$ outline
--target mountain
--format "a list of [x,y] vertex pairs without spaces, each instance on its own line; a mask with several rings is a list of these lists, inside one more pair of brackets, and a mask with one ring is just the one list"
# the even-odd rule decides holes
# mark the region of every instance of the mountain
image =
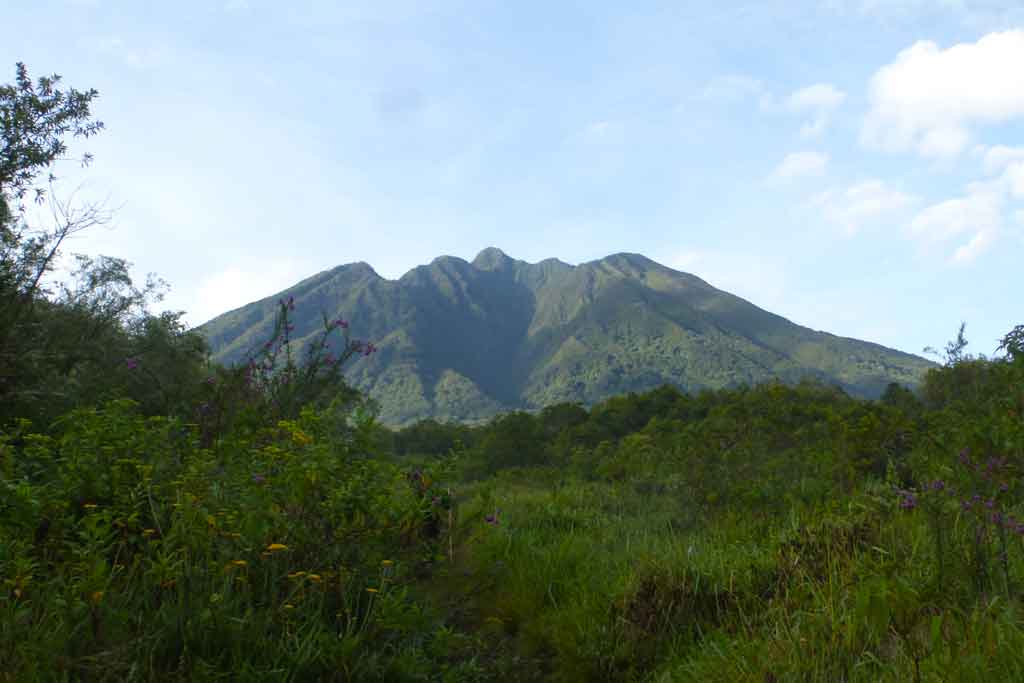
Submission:
[[573,267],[554,258],[532,264],[513,259],[495,248],[484,249],[472,262],[445,255],[394,280],[383,279],[366,262],[343,265],[313,276],[276,295],[224,314],[200,326],[218,362],[239,362],[249,349],[270,337],[279,298],[295,297],[294,341],[308,344],[322,328],[321,313],[350,321],[354,337],[373,341],[380,350],[349,365],[345,377],[381,403],[383,421],[397,426],[421,418],[480,420],[504,410],[537,408],[563,401],[595,402],[619,393],[646,390],[668,382],[689,391],[777,379],[792,383],[808,377],[839,385],[851,394],[877,398],[890,381],[913,386],[933,364],[928,360],[868,342],[804,328],[712,286],[694,275],[676,271],[637,254],[621,253]]

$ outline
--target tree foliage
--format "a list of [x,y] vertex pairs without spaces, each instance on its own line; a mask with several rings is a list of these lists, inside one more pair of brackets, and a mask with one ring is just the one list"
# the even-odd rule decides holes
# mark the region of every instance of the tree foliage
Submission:
[[[62,89],[59,75],[30,80],[25,64],[17,64],[15,84],[0,86],[0,351],[0,425],[15,417],[48,421],[76,406],[123,396],[135,398],[150,414],[178,411],[185,400],[182,394],[205,360],[205,344],[199,336],[185,329],[179,313],[150,314],[149,305],[161,298],[165,284],[151,276],[141,288],[132,283],[129,263],[119,258],[78,256],[66,282],[51,283],[68,238],[109,221],[109,214],[101,206],[57,198],[38,182],[44,172],[48,181],[54,180],[53,167],[67,155],[69,138],[89,138],[103,129],[103,123],[92,118],[90,106],[99,94],[94,90]],[[30,194],[37,203],[49,203],[49,218],[27,213],[25,200]]]

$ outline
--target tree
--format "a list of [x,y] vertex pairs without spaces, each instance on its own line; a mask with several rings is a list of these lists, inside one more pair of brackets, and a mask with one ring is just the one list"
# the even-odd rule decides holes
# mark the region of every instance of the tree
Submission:
[[[0,335],[10,331],[12,325],[35,301],[40,292],[44,276],[53,269],[62,244],[71,235],[106,221],[106,213],[94,205],[74,206],[69,202],[59,202],[50,195],[53,226],[49,229],[30,226],[26,218],[25,196],[32,194],[36,204],[47,199],[47,190],[37,183],[38,176],[46,170],[49,183],[56,179],[50,169],[67,154],[67,136],[88,138],[103,129],[104,123],[92,120],[90,106],[98,91],[63,90],[58,87],[62,77],[55,75],[40,78],[34,85],[23,63],[17,63],[15,85],[0,85],[0,263]],[[92,157],[88,153],[82,157],[82,165],[90,163]]]
[[[43,77],[33,84],[23,63],[17,63],[15,84],[0,86],[0,261],[0,402],[9,401],[18,384],[25,384],[25,359],[38,345],[40,328],[31,314],[45,297],[44,277],[54,269],[62,245],[69,236],[105,221],[106,214],[93,204],[78,208],[50,197],[53,225],[48,229],[31,226],[26,216],[25,198],[31,193],[39,203],[47,199],[47,191],[36,183],[39,174],[52,168],[67,152],[66,137],[90,137],[104,128],[102,122],[91,120],[90,104],[97,95],[96,91],[61,90],[59,75]],[[88,163],[91,158],[87,154],[81,161]],[[52,182],[54,176],[50,171],[47,178]]]
[[997,352],[1004,351],[1008,360],[1012,362],[1019,362],[1024,361],[1024,325],[1017,325],[1001,339]]
[[[23,63],[16,64],[16,81],[14,85],[0,86],[0,139],[3,143],[0,152],[0,185],[7,199],[12,198],[19,202],[33,189],[37,200],[44,196],[45,190],[33,187],[38,174],[63,158],[67,151],[66,137],[69,133],[74,137],[90,137],[104,128],[104,123],[91,120],[90,104],[99,94],[94,88],[84,92],[73,89],[63,91],[58,87],[62,78],[56,74],[38,79],[37,84],[33,84]],[[87,154],[82,158],[84,164],[90,163],[92,157]],[[4,209],[11,212],[9,204],[4,204]]]
[[[31,80],[23,63],[17,63],[15,84],[0,86],[0,336],[0,425],[15,416],[47,420],[77,405],[115,397],[130,397],[139,401],[146,412],[165,412],[182,404],[183,378],[195,378],[206,356],[205,345],[197,334],[185,330],[178,313],[149,314],[148,303],[160,300],[165,283],[150,276],[142,289],[133,285],[127,261],[118,258],[76,256],[76,267],[69,282],[50,287],[46,277],[53,273],[68,237],[108,221],[110,215],[97,205],[57,199],[52,191],[54,165],[67,158],[69,138],[89,138],[103,129],[103,123],[92,119],[90,107],[98,92],[62,88],[60,75]],[[50,220],[45,223],[27,211],[26,199],[50,206]],[[92,158],[87,154],[80,159],[86,165]]]
[[[968,345],[964,332],[965,332],[966,322],[961,322],[956,339],[948,342],[944,350],[944,364],[948,366],[955,365],[960,362],[971,359],[970,355],[963,353]],[[938,351],[929,345],[923,349],[923,352],[932,355],[939,356]]]
[[914,392],[907,388],[895,382],[890,382],[880,398],[881,403],[897,408],[907,414],[913,414],[920,409],[921,404]]
[[541,425],[538,419],[526,412],[515,411],[494,419],[486,429],[478,448],[487,464],[490,473],[503,468],[544,464],[545,456],[541,431]]

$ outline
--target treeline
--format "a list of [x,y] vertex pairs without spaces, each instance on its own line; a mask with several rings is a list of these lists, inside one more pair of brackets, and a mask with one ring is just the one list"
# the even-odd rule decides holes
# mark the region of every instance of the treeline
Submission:
[[519,411],[501,415],[479,426],[428,419],[394,431],[389,441],[394,455],[409,458],[440,458],[456,451],[469,465],[467,475],[486,476],[510,467],[583,465],[588,460],[606,461],[631,437],[644,438],[659,453],[673,453],[688,444],[705,441],[719,449],[733,448],[746,436],[757,434],[765,451],[776,451],[802,440],[815,440],[829,436],[860,470],[878,473],[912,448],[915,433],[928,430],[928,422],[948,409],[984,414],[992,397],[1015,393],[1014,359],[1020,355],[1021,326],[1003,338],[1004,357],[989,359],[964,354],[963,326],[957,340],[948,346],[945,364],[928,372],[921,386],[912,389],[892,382],[877,402],[851,397],[839,387],[808,379],[794,386],[775,383],[688,394],[669,385],[644,393],[612,397],[588,409],[578,403],[562,403],[534,412]]

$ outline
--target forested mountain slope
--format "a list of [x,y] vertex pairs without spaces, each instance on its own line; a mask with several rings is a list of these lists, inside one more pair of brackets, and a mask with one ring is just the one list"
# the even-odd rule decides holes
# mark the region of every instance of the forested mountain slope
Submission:
[[838,384],[851,394],[876,398],[890,381],[915,386],[932,363],[924,359],[864,341],[840,337],[802,327],[714,287],[694,275],[676,271],[637,254],[620,253],[574,267],[551,258],[534,264],[512,259],[496,248],[485,249],[471,262],[444,255],[396,280],[383,279],[365,262],[342,265],[309,278],[280,293],[219,316],[200,327],[219,362],[234,363],[271,334],[279,298],[295,297],[293,341],[300,347],[322,330],[322,314],[349,321],[356,336],[375,342],[380,352],[355,361],[347,371],[350,382],[380,402],[384,421],[399,425],[421,418],[479,420],[508,409],[541,407],[570,400],[589,404],[623,392],[644,390],[669,383],[690,391],[777,379],[793,383],[806,376]]

